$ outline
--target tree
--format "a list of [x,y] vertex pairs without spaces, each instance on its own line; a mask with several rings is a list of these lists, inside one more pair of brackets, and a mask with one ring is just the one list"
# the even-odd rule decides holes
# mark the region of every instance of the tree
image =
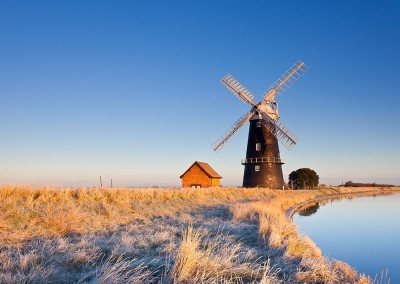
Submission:
[[351,187],[355,184],[351,181],[348,181],[343,185],[346,187]]
[[289,174],[289,183],[290,185],[294,185],[296,188],[303,189],[308,187],[311,188],[318,186],[319,182],[319,177],[317,173],[315,171],[308,168],[300,168],[299,170],[293,171]]

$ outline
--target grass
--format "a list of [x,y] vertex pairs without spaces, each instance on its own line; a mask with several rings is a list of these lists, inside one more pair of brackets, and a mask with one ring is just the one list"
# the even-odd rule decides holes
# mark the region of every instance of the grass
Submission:
[[276,191],[265,189],[220,188],[216,189],[98,189],[79,188],[63,189],[48,187],[11,186],[0,186],[0,278],[0,283],[371,283],[375,281],[360,275],[345,263],[324,258],[319,250],[311,240],[298,234],[295,226],[286,218],[286,211],[295,205],[314,198],[340,193],[363,192],[368,190],[357,188],[331,188],[308,191]]
[[233,244],[229,242],[224,242],[220,240],[223,236],[219,234],[217,238],[208,238],[190,225],[184,232],[181,244],[180,245],[169,280],[175,283],[275,283],[279,283],[277,275],[271,267],[268,261],[260,264],[251,261],[251,257],[242,254],[242,245],[239,243]]
[[277,194],[270,190],[227,188],[223,190],[207,189],[200,189],[195,191],[190,189],[128,189],[124,188],[108,189],[69,188],[65,189],[50,187],[10,186],[1,186],[0,191],[0,229],[1,233],[0,238],[0,243],[16,243],[38,237],[52,237],[76,234],[83,234],[104,232],[115,229],[119,226],[135,221],[149,222],[150,218],[168,216],[181,212],[185,212],[204,207],[213,206],[246,200],[253,200],[273,197]]

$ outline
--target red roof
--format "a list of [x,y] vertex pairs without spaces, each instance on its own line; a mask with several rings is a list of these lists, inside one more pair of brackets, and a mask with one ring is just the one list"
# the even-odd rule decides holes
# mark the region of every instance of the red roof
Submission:
[[199,167],[208,177],[213,178],[222,178],[209,164],[202,162],[195,161],[193,165],[192,163],[192,167],[191,165],[188,170],[187,170],[179,177],[182,178],[196,163]]

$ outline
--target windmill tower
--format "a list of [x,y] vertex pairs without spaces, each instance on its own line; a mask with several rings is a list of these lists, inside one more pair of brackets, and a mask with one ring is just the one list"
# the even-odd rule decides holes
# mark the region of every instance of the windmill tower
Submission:
[[244,167],[243,187],[253,187],[282,188],[284,184],[282,169],[282,165],[284,162],[280,157],[278,139],[288,150],[297,143],[298,139],[280,120],[276,99],[280,97],[289,87],[307,71],[307,67],[302,61],[298,61],[286,72],[265,92],[261,101],[257,103],[253,102],[254,95],[249,91],[229,73],[219,81],[229,90],[241,100],[251,106],[250,111],[244,115],[227,131],[213,144],[214,151],[218,152],[221,148],[235,132],[241,128],[246,122],[250,121],[246,158],[242,162]]

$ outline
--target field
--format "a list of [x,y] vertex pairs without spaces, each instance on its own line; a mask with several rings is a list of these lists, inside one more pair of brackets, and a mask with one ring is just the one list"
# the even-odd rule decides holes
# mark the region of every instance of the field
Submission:
[[[74,188],[64,189],[48,187],[13,186],[0,186],[0,283],[368,283],[377,282],[359,274],[345,263],[326,258],[310,239],[299,236],[295,227],[286,216],[287,210],[297,204],[322,196],[343,193],[371,191],[371,188],[331,188],[302,191],[276,191],[265,189],[220,188],[202,189],[132,189],[124,188],[102,189]],[[385,191],[399,190],[399,188],[385,188]]]

